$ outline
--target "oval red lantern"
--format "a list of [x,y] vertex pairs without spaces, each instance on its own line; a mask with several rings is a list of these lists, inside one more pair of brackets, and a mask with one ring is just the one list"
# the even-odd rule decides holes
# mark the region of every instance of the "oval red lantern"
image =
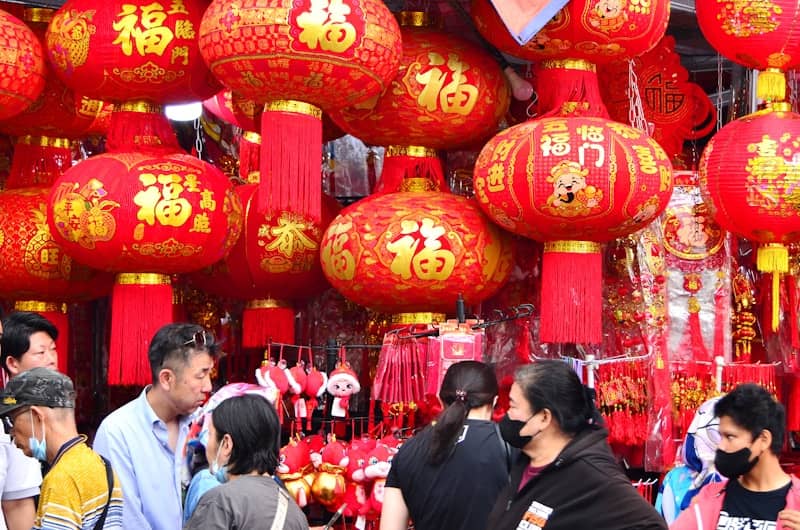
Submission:
[[773,296],[773,329],[777,329],[779,314],[779,298],[778,291],[780,274],[788,272],[788,251],[784,245],[800,241],[800,217],[797,212],[800,202],[797,186],[797,161],[800,156],[800,115],[791,111],[789,103],[776,103],[766,110],[749,115],[729,123],[714,135],[703,152],[699,166],[701,190],[718,224],[736,235],[761,243],[757,255],[757,266],[760,271],[774,273]]
[[109,294],[114,276],[91,269],[73,261],[54,240],[47,222],[47,201],[50,188],[21,188],[0,192],[0,298],[19,300],[39,300],[59,302],[88,300]]
[[7,119],[24,111],[38,98],[44,87],[45,62],[42,47],[34,32],[21,21],[7,12],[0,10],[0,47],[5,51],[0,58],[0,119]]
[[510,103],[510,92],[502,71],[494,58],[477,45],[451,34],[447,34],[425,25],[424,13],[404,12],[400,14],[403,53],[397,75],[382,94],[361,104],[330,111],[332,118],[344,130],[370,145],[422,146],[435,149],[457,148],[483,140],[495,132]]
[[166,274],[192,271],[210,265],[223,257],[236,241],[240,232],[241,206],[227,179],[218,169],[186,154],[157,155],[134,153],[107,153],[89,158],[65,172],[53,185],[48,212],[54,237],[75,260],[106,270],[122,272],[158,272]]
[[[644,133],[625,125],[600,118],[584,117],[553,117],[527,122],[504,130],[487,143],[477,159],[474,174],[475,197],[486,213],[501,226],[515,233],[546,243],[543,260],[542,299],[542,340],[548,342],[601,342],[601,243],[626,235],[646,226],[666,207],[672,190],[671,165],[663,149]],[[586,294],[584,302],[576,305],[574,292]]]
[[138,1],[134,0],[114,0],[103,2],[91,0],[68,0],[58,11],[49,25],[46,38],[50,62],[57,75],[78,94],[102,100],[120,101],[145,99],[160,103],[174,103],[207,99],[221,87],[211,74],[203,61],[197,46],[197,31],[205,5],[201,0]]
[[510,34],[489,0],[473,0],[471,11],[472,18],[481,35],[500,50],[513,56],[533,61],[568,58],[581,59],[600,64],[616,59],[635,57],[651,49],[664,35],[669,20],[670,0],[650,0],[646,2],[623,0],[572,0],[563,8],[525,45],[519,45]]
[[382,312],[399,313],[426,311],[453,312],[458,294],[462,293],[467,304],[476,304],[494,294],[508,278],[513,260],[510,237],[490,223],[473,201],[447,193],[435,192],[399,192],[368,197],[348,207],[333,221],[324,234],[321,246],[322,270],[332,285],[351,301]]

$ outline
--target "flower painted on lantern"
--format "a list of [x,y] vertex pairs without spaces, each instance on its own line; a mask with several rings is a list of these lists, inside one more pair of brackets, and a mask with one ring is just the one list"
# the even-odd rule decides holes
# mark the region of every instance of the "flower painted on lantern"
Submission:
[[[111,43],[121,46],[123,53],[128,56],[132,55],[135,46],[136,52],[142,56],[150,54],[162,56],[166,48],[175,37],[173,32],[169,27],[164,26],[167,16],[162,5],[156,2],[143,6],[138,6],[134,4],[123,4],[121,12],[117,14],[118,20],[112,24],[113,29],[118,32],[118,37]],[[141,14],[137,14],[137,10],[141,10]]]
[[416,221],[407,220],[401,221],[401,236],[386,244],[386,249],[395,256],[390,266],[391,272],[398,275],[404,280],[409,280],[414,276],[421,280],[445,280],[450,277],[455,267],[456,257],[452,251],[444,248],[440,239],[446,232],[446,228],[442,226],[436,226],[434,220],[429,218],[423,218],[421,224]]
[[[134,203],[140,207],[136,218],[152,226],[157,222],[162,225],[177,227],[183,226],[192,214],[192,205],[187,199],[181,196],[184,189],[182,176],[175,174],[163,174],[157,175],[149,173],[142,173],[138,179],[147,189],[138,192],[134,198]],[[161,184],[161,188],[156,184]]]
[[279,219],[277,226],[262,225],[259,229],[259,237],[265,237],[272,240],[268,242],[259,241],[259,246],[264,246],[267,251],[278,252],[286,257],[291,259],[296,254],[316,251],[318,247],[317,242],[306,232],[314,230],[315,226],[301,217],[284,212]]
[[796,215],[800,207],[800,162],[797,155],[793,155],[791,160],[786,160],[782,155],[788,145],[793,148],[787,152],[793,153],[795,145],[800,139],[785,135],[776,140],[772,139],[769,135],[763,135],[761,141],[747,145],[747,152],[757,155],[748,159],[746,167],[747,175],[747,201],[749,205],[757,207],[767,214],[785,217]]
[[720,22],[723,30],[726,34],[738,37],[748,37],[770,33],[776,30],[781,23],[776,18],[782,13],[782,8],[767,0],[723,0],[715,0],[724,4],[717,18]]
[[347,50],[355,42],[357,34],[356,29],[346,18],[351,12],[351,8],[341,0],[311,0],[311,6],[310,10],[301,14],[297,18],[297,24],[302,30],[299,36],[299,40],[308,46],[312,50],[318,47],[323,50],[340,53]]
[[627,6],[627,0],[599,0],[589,14],[589,24],[600,31],[606,33],[618,32],[629,19],[625,10]]
[[321,257],[322,262],[327,265],[326,270],[336,278],[342,280],[349,281],[354,278],[356,265],[355,258],[352,253],[346,246],[350,239],[349,232],[353,226],[352,221],[343,219],[329,226],[325,239],[322,244]]
[[[433,67],[424,72],[416,73],[415,80],[424,87],[417,98],[417,103],[430,112],[436,111],[440,107],[444,113],[452,113],[462,115],[468,115],[473,110],[478,98],[478,88],[469,83],[464,73],[470,69],[470,65],[460,59],[456,53],[449,53],[446,60],[441,54],[434,52],[428,52],[428,65]],[[422,65],[418,63],[411,66],[409,70],[422,69]],[[441,66],[446,66],[449,71],[445,71]],[[446,83],[449,76],[450,81]]]
[[587,185],[586,178],[589,173],[588,169],[584,169],[579,163],[572,161],[562,161],[552,168],[546,181],[553,184],[553,192],[549,198],[547,204],[552,214],[565,217],[572,217],[588,215],[592,209],[598,206],[603,197],[603,192],[590,185]]
[[67,240],[74,242],[87,249],[94,249],[97,242],[111,241],[116,231],[116,222],[110,211],[121,206],[116,201],[102,200],[107,194],[102,182],[96,179],[90,179],[78,192],[79,184],[66,182],[59,185],[55,192],[53,204],[53,221],[60,235]]
[[82,66],[88,58],[90,39],[96,32],[96,26],[91,22],[97,10],[91,10],[80,12],[74,10],[59,11],[52,20],[47,33],[47,45],[50,50],[50,56],[53,63],[63,72],[70,73],[77,67]]

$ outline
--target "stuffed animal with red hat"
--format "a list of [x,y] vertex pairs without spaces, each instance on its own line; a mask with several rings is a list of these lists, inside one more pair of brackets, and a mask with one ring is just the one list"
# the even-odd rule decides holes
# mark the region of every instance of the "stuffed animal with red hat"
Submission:
[[348,416],[349,402],[350,396],[360,392],[361,388],[357,375],[352,369],[350,365],[347,361],[341,361],[328,377],[327,390],[334,398],[331,412],[331,416],[344,418]]

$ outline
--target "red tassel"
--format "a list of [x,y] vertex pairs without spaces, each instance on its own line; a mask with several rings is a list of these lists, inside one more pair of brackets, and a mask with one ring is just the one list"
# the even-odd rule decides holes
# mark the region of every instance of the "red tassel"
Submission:
[[713,357],[724,356],[726,339],[726,331],[730,323],[730,302],[731,296],[729,291],[723,286],[719,286],[714,295],[715,301],[715,311],[714,315],[715,321],[714,336]]
[[150,342],[158,329],[172,321],[172,292],[170,276],[161,274],[124,274],[117,275],[112,295],[111,329],[108,368],[108,385],[131,385],[142,386],[152,382],[147,350]]
[[272,299],[260,299],[249,301],[243,313],[242,348],[263,348],[271,342],[293,344],[295,339],[295,312],[289,304]]
[[383,167],[379,181],[375,188],[375,194],[403,191],[435,191],[448,190],[441,161],[437,155],[436,150],[418,146],[389,146],[386,150]]
[[602,262],[601,247],[599,243],[584,241],[556,241],[545,243],[542,268],[541,315],[540,336],[541,342],[563,343],[600,344],[602,340]]
[[565,60],[549,60],[541,62],[537,68],[536,81],[539,88],[537,92],[539,96],[538,105],[542,112],[536,118],[559,116],[579,117],[583,116],[598,117],[609,119],[609,114],[601,96],[595,65],[586,61],[569,59]]
[[789,318],[791,341],[792,348],[796,349],[800,348],[800,336],[798,336],[798,311],[797,280],[794,275],[786,275],[789,303]]
[[108,152],[135,151],[143,153],[157,153],[182,151],[175,134],[162,110],[161,106],[142,101],[133,101],[124,103],[113,111],[111,117],[106,143]]
[[239,175],[242,180],[248,183],[259,183],[260,179],[260,174],[261,136],[257,133],[249,131],[244,131],[239,141]]
[[172,322],[188,322],[190,321],[184,300],[184,294],[182,289],[176,287],[173,289],[172,302]]
[[256,200],[257,212],[280,211],[289,211],[305,215],[318,222],[321,217],[321,192],[322,129],[321,110],[313,105],[297,101],[272,101],[266,105],[261,119],[262,135],[260,169],[261,178]]
[[51,186],[56,179],[72,165],[72,155],[69,140],[64,138],[55,138],[44,136],[23,136],[18,138],[14,148],[12,163],[5,187],[6,190],[37,186]]
[[57,368],[60,373],[68,374],[70,351],[70,336],[69,321],[66,304],[29,300],[15,302],[14,307],[15,311],[24,311],[35,312],[47,319],[53,324],[58,332],[58,336],[56,340],[56,348],[58,355]]
[[699,315],[700,309],[699,303],[693,293],[689,298],[688,307],[689,316],[684,335],[684,339],[678,349],[691,352],[692,359],[696,361],[708,361],[712,360],[706,347],[703,337],[700,319]]

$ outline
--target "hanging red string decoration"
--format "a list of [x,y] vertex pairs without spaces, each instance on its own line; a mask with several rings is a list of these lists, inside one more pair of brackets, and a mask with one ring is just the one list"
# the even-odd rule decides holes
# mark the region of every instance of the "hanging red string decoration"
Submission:
[[321,111],[358,104],[382,92],[396,74],[401,51],[400,32],[394,19],[382,0],[356,0],[345,2],[338,0],[251,0],[245,3],[231,0],[214,0],[206,10],[198,35],[200,47],[204,58],[218,79],[235,93],[265,105],[260,130],[274,140],[262,143],[261,166],[262,182],[274,180],[273,189],[260,189],[257,195],[258,210],[292,211],[319,220],[321,200],[319,165],[322,153]]
[[773,103],[765,110],[741,118],[728,124],[716,133],[704,150],[699,167],[701,188],[717,223],[734,234],[761,243],[757,255],[757,269],[772,274],[772,318],[769,326],[776,331],[780,320],[780,279],[789,269],[788,251],[785,245],[800,240],[800,219],[797,215],[797,207],[800,203],[795,185],[795,164],[800,152],[800,115],[789,111],[789,103]]
[[600,343],[602,338],[602,260],[600,244],[638,230],[652,221],[666,206],[672,189],[671,166],[666,155],[657,143],[642,132],[622,124],[595,117],[553,117],[524,123],[505,130],[488,142],[481,152],[475,165],[474,188],[479,205],[499,225],[513,232],[545,243],[542,274],[541,310],[540,338],[545,342]]
[[481,35],[501,51],[523,59],[534,61],[563,58],[583,59],[595,63],[605,63],[621,57],[634,57],[650,50],[663,36],[668,24],[670,5],[669,0],[650,0],[646,2],[618,0],[572,0],[563,8],[526,45],[519,45],[510,34],[489,0],[473,0],[471,11],[472,18]]
[[31,106],[39,96],[44,88],[45,80],[45,62],[42,47],[34,32],[21,21],[7,12],[0,10],[0,46],[4,51],[0,60],[0,119],[7,119],[21,113]]
[[786,97],[785,72],[800,66],[800,40],[797,33],[800,22],[800,4],[795,0],[770,0],[765,2],[748,2],[744,3],[715,1],[697,2],[696,11],[698,25],[707,41],[725,57],[746,67],[759,70],[757,94],[759,98],[772,101],[783,101]]
[[648,385],[649,363],[645,360],[615,362],[600,364],[597,369],[597,398],[600,412],[607,421],[609,432],[609,442],[627,446],[642,446],[647,438],[647,413],[649,404]]
[[[399,16],[403,45],[403,54],[397,75],[382,94],[357,105],[331,111],[332,118],[342,129],[370,145],[388,146],[380,181],[375,192],[389,192],[394,190],[406,175],[431,173],[434,180],[444,182],[443,170],[435,150],[456,148],[482,142],[496,130],[510,103],[510,92],[501,69],[494,58],[478,46],[457,36],[432,28],[425,12],[401,12]],[[414,156],[408,146],[429,149],[431,156]]]

